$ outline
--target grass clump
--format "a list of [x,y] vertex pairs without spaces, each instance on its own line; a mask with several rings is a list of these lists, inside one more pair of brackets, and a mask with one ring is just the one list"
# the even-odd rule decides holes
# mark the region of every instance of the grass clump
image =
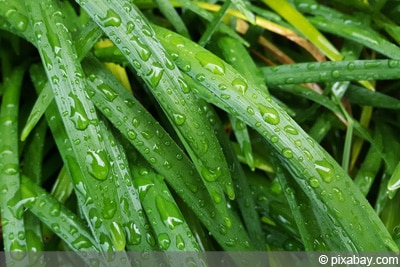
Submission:
[[389,2],[333,1],[331,6],[322,1],[269,1],[251,2],[240,0],[219,2],[167,1],[65,1],[47,0],[37,3],[16,0],[12,2],[0,2],[1,73],[0,148],[0,201],[4,251],[15,252],[62,250],[107,252],[158,251],[398,251],[398,205],[399,171],[397,111],[400,106],[397,93],[400,59],[398,15]]

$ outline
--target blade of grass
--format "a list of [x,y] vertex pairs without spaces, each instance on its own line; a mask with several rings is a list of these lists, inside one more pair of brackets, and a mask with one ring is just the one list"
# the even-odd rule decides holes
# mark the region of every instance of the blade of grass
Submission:
[[198,44],[204,47],[206,46],[206,45],[210,40],[212,36],[217,29],[219,24],[220,24],[222,19],[226,13],[231,4],[231,0],[226,0],[219,11],[215,14],[213,19],[207,27],[205,31],[198,42]]
[[337,50],[309,21],[288,2],[286,0],[276,1],[267,0],[263,0],[264,3],[279,14],[302,33],[309,40],[325,54],[329,59],[334,60],[341,60],[342,58],[341,54]]
[[2,97],[0,115],[0,183],[1,193],[0,197],[1,219],[2,231],[4,247],[4,251],[14,252],[11,257],[7,257],[7,264],[28,264],[25,255],[27,250],[26,231],[23,216],[23,211],[20,184],[20,178],[18,142],[17,136],[18,132],[19,101],[23,77],[25,73],[26,67],[20,66],[13,69],[10,76],[5,82],[5,91]]
[[[42,165],[47,128],[47,123],[45,120],[41,120],[38,124],[38,127],[34,131],[31,140],[29,140],[24,149],[23,157],[24,163],[22,170],[23,174],[31,178],[36,184],[40,185],[42,181]],[[31,212],[25,212],[24,217],[25,227],[28,233],[26,239],[28,251],[43,251],[43,238],[42,233],[41,224],[38,218],[34,216]],[[41,261],[43,264],[43,257]],[[40,258],[40,255],[37,256]]]
[[178,13],[173,6],[170,1],[164,0],[155,0],[155,2],[160,10],[160,11],[167,19],[173,26],[177,32],[186,37],[189,38],[190,36],[189,32],[184,22]]
[[399,64],[398,60],[352,60],[350,61],[327,62],[315,63],[317,62],[304,63],[299,63],[291,65],[284,65],[273,67],[260,67],[266,82],[267,86],[271,86],[287,84],[307,83],[312,82],[343,81],[377,80],[398,79],[400,75],[398,70]]
[[[339,224],[344,237],[348,238],[353,242],[355,250],[382,250],[389,249],[395,251],[399,250],[377,215],[349,177],[330,155],[310,138],[286,113],[253,84],[247,81],[237,72],[214,55],[188,40],[180,36],[159,27],[155,27],[157,35],[169,53],[175,53],[179,55],[175,61],[177,65],[183,69],[182,63],[190,59],[192,68],[186,72],[204,86],[201,91],[196,92],[203,98],[245,121],[262,135],[272,145],[279,155],[279,159],[285,167],[297,180],[302,190],[309,196],[314,196],[312,205],[321,209],[328,208],[328,212],[338,220],[330,222],[332,230],[335,224]],[[204,75],[204,79],[198,80],[198,75],[205,72],[200,63],[196,61],[194,55],[200,51],[208,54],[208,62],[217,62],[224,67],[225,71],[224,75],[216,75],[209,71]],[[231,85],[233,80],[239,78],[247,83],[249,89],[244,94]],[[363,231],[351,230],[352,223],[360,224],[361,229],[375,229],[371,235],[366,236]],[[221,91],[219,87],[221,83],[227,85],[226,90]],[[342,197],[333,199],[329,198],[329,194]],[[310,183],[314,184],[316,178],[318,186],[311,187]],[[336,211],[340,211],[342,216],[338,216]],[[275,135],[277,129],[280,136]],[[364,218],[361,222],[356,218]],[[354,205],[355,201],[359,205]]]
[[[181,0],[176,0],[175,6],[180,6],[189,10],[196,14],[200,17],[208,21],[208,22],[212,22],[214,18],[214,16],[205,10],[204,10],[202,4],[201,6],[201,2],[196,2]],[[240,41],[243,45],[248,45],[248,42],[245,40],[239,35],[231,28],[224,24],[220,24],[219,26],[219,30],[227,35]],[[206,3],[202,3],[208,6],[211,4]]]
[[247,0],[232,0],[232,2],[236,7],[246,18],[250,23],[254,24],[256,23],[256,19],[254,14],[252,13],[248,7],[249,4]]
[[381,167],[382,163],[382,159],[379,153],[374,147],[370,147],[361,166],[356,175],[354,179],[354,183],[358,186],[361,192],[366,196],[369,192],[372,187],[372,185],[376,178]]
[[400,108],[400,101],[397,99],[379,92],[374,92],[370,91],[358,86],[352,85],[346,93],[347,100],[352,103],[365,106],[370,106],[378,108],[391,109],[396,109],[396,110]]

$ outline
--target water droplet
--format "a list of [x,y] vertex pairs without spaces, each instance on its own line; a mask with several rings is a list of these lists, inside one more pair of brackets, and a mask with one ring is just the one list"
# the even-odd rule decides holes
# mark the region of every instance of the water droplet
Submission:
[[286,85],[287,84],[292,84],[294,81],[295,80],[291,77],[287,78],[285,80]]
[[211,196],[214,202],[217,204],[221,203],[221,202],[223,198],[223,196],[218,192],[214,191],[210,193]]
[[317,178],[313,177],[312,176],[309,180],[309,182],[311,186],[311,187],[316,188],[320,186],[319,180]]
[[27,27],[28,23],[28,18],[21,13],[22,12],[17,12],[17,10],[13,8],[12,9],[8,9],[5,14],[9,21],[12,21],[14,25],[16,25],[18,30],[21,31],[25,31]]
[[153,133],[146,131],[142,131],[141,134],[146,140],[150,140],[153,136]]
[[26,247],[18,242],[17,240],[12,240],[14,241],[11,241],[10,249],[11,257],[17,261],[21,261],[25,258],[26,254],[25,249],[26,251]]
[[60,233],[60,225],[57,223],[52,223],[51,225],[51,229],[56,233]]
[[285,126],[284,129],[285,132],[292,135],[297,135],[298,133],[297,128],[296,130],[293,126],[287,125],[289,126]]
[[195,57],[203,67],[214,74],[220,75],[224,75],[225,73],[225,66],[222,60],[215,56],[207,52],[205,52],[201,51],[201,52],[196,53]]
[[247,111],[250,115],[254,115],[255,113],[252,107],[247,107],[246,111],[247,109]]
[[308,137],[306,139],[311,146],[314,147],[315,145],[314,140]]
[[127,132],[127,134],[129,139],[131,140],[135,140],[137,136],[137,135],[134,131],[130,130]]
[[198,187],[196,185],[186,182],[185,183],[185,184],[189,189],[191,192],[196,193],[198,192]]
[[117,252],[118,251],[123,251],[125,248],[126,242],[124,232],[121,226],[118,222],[112,222],[112,223],[110,226],[110,231],[112,244],[113,244]]
[[184,250],[185,248],[185,242],[182,236],[178,234],[176,237],[176,247],[180,250]]
[[289,148],[284,148],[282,151],[283,156],[288,159],[291,159],[293,156],[293,151]]
[[133,245],[137,245],[141,243],[142,236],[139,229],[135,223],[134,222],[130,222],[128,226],[127,224],[127,228],[128,228],[126,232],[127,234],[126,239],[128,244]]
[[179,83],[183,92],[184,93],[186,94],[190,92],[190,88],[186,82],[183,78],[179,77],[178,80]]
[[100,19],[103,23],[104,27],[107,27],[112,26],[116,27],[120,26],[121,22],[121,18],[117,12],[112,9],[108,9],[105,17],[101,18],[100,16]]
[[150,37],[154,36],[153,35],[153,31],[152,30],[148,25],[144,24],[143,26],[142,24],[142,33],[147,36]]
[[133,41],[134,45],[134,46],[140,57],[143,61],[148,61],[151,55],[151,52],[147,45],[141,42],[137,36],[133,36],[130,40]]
[[97,86],[97,87],[103,94],[106,99],[111,102],[118,96],[116,92],[110,87],[107,84],[103,83]]
[[182,114],[176,113],[174,115],[173,113],[174,120],[176,124],[180,126],[181,125],[183,125],[186,120],[186,116]]
[[133,117],[132,120],[132,124],[134,127],[138,127],[140,125],[140,121],[139,118],[135,117]]
[[169,227],[172,230],[177,226],[183,223],[184,219],[176,204],[160,196],[156,196],[156,206],[161,218],[165,225]]
[[152,87],[157,87],[163,75],[164,71],[163,67],[158,62],[154,62],[152,65],[152,67],[147,75],[149,81]]
[[275,143],[279,141],[279,137],[277,135],[273,135],[270,137],[270,141],[273,143]]
[[222,235],[226,235],[227,233],[227,229],[225,225],[221,224],[218,226],[218,229],[219,231]]
[[76,249],[76,250],[93,249],[92,244],[92,243],[89,239],[82,235],[77,238],[71,243],[72,247]]
[[134,22],[132,21],[128,21],[127,24],[127,28],[126,32],[127,36],[129,34],[134,30],[135,26]]
[[231,85],[235,87],[234,88],[244,95],[246,92],[248,88],[248,84],[243,80],[240,78],[236,78],[232,81]]
[[237,238],[229,238],[229,240],[228,238],[226,242],[225,240],[225,244],[229,247],[235,247],[237,242]]
[[205,79],[205,75],[201,73],[200,73],[196,75],[196,79],[201,82],[203,82]]
[[[140,177],[138,177],[134,179],[134,183],[139,192],[139,197],[142,201],[144,199],[147,192],[150,188],[154,186],[154,182],[149,179]],[[143,175],[142,173],[141,175]]]
[[105,180],[108,176],[110,168],[110,167],[106,152],[105,150],[98,150],[96,151],[90,150],[87,152],[86,159],[86,164],[88,171],[91,175],[97,179],[101,180]]
[[[104,219],[109,219],[113,218],[115,214],[117,209],[117,205],[114,200],[112,200],[109,198],[105,198],[103,202],[104,202],[104,208],[103,206],[102,214]],[[104,191],[103,189],[102,191]]]
[[159,246],[161,250],[167,250],[169,247],[171,242],[169,237],[167,233],[162,233],[158,235],[157,239]]
[[342,192],[339,188],[334,187],[333,189],[332,189],[334,193],[334,197],[338,200],[342,202],[345,200],[344,197],[344,196]]
[[19,166],[16,164],[8,164],[4,165],[2,170],[4,174],[9,175],[14,175],[18,174],[19,170]]
[[307,63],[307,67],[310,71],[311,70],[315,69],[316,65],[316,63],[309,63],[308,65]]
[[334,178],[334,174],[333,167],[326,159],[322,159],[324,160],[317,161],[316,160],[314,164],[315,168],[323,180],[328,183],[332,181]]
[[86,113],[84,105],[79,98],[75,95],[71,93],[69,94],[69,98],[71,101],[71,105],[70,116],[71,120],[74,124],[76,129],[79,130],[84,130],[88,127],[89,123],[89,119]]
[[388,66],[391,68],[396,68],[398,66],[399,62],[398,60],[388,60]]
[[221,91],[225,91],[227,88],[228,87],[224,84],[219,84],[218,87]]
[[368,61],[364,62],[364,67],[367,68],[376,68],[380,67],[382,63],[378,61]]
[[57,203],[53,205],[50,209],[50,213],[53,217],[57,217],[59,216],[61,211],[61,207],[60,203]]
[[230,99],[231,96],[227,94],[221,94],[221,98],[226,100]]
[[333,70],[331,74],[333,78],[339,78],[340,76],[340,71],[338,70],[334,70],[334,72]]
[[222,175],[222,171],[220,167],[218,167],[214,170],[205,168],[203,167],[201,171],[202,176],[206,181],[211,182],[216,181],[216,179]]
[[352,62],[350,62],[350,64],[349,62],[347,66],[348,70],[354,70],[355,68],[355,64]]
[[280,120],[280,118],[278,112],[273,108],[268,107],[262,104],[258,104],[258,108],[265,122],[266,122],[270,124],[275,125],[279,124]]

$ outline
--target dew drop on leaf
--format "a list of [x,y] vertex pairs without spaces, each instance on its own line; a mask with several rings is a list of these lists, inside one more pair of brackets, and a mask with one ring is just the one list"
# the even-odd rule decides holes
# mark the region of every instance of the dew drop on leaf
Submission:
[[147,45],[141,42],[138,37],[134,36],[129,40],[133,41],[134,45],[134,46],[140,57],[143,61],[148,61],[151,56],[151,52]]
[[176,205],[170,201],[158,195],[155,200],[157,209],[161,218],[161,219],[166,226],[167,226],[172,230],[177,226],[183,223],[184,219],[181,213]]
[[180,250],[184,250],[186,246],[185,243],[184,238],[180,235],[178,234],[176,237],[176,247]]
[[203,167],[201,171],[201,174],[204,179],[209,182],[217,181],[215,180],[222,175],[222,171],[220,167],[219,167],[214,170]]
[[311,187],[316,188],[320,186],[319,180],[317,178],[313,177],[312,176],[309,180],[309,183]]
[[111,239],[112,243],[117,251],[123,251],[125,247],[126,243],[125,237],[123,229],[119,223],[114,221],[114,222],[111,223],[110,228]]
[[70,116],[71,120],[74,124],[76,129],[79,130],[84,130],[88,127],[89,123],[89,119],[87,115],[85,110],[84,105],[79,99],[78,96],[75,95],[71,93],[69,95],[71,102]]
[[150,188],[154,186],[154,182],[149,179],[141,177],[138,177],[134,179],[134,183],[139,192],[139,197],[142,201],[144,199],[147,192]]
[[53,205],[50,209],[50,213],[53,217],[57,217],[59,216],[61,211],[61,207],[60,203],[57,203]]
[[96,151],[90,150],[87,152],[86,159],[86,165],[89,173],[95,178],[99,180],[105,180],[108,176],[110,169],[110,167],[106,152],[105,150],[100,150]]
[[215,56],[211,55],[210,54],[210,53],[201,51],[201,52],[196,53],[195,57],[199,62],[203,68],[213,73],[214,74],[220,75],[224,75],[225,73],[225,66],[221,59]]
[[268,107],[262,104],[258,104],[258,108],[262,116],[264,121],[270,124],[275,125],[279,124],[280,120],[280,118],[278,113],[274,108]]
[[120,26],[121,22],[121,18],[117,12],[112,9],[108,9],[106,13],[106,16],[102,18],[100,16],[100,19],[105,27],[113,26],[116,27]]
[[173,113],[174,120],[176,124],[180,126],[183,125],[186,120],[186,116],[182,114],[176,113],[174,115]]
[[166,233],[162,233],[158,235],[157,240],[158,243],[161,250],[167,250],[169,248],[171,241],[168,234]]
[[26,252],[23,250],[26,250],[25,246],[21,244],[16,240],[15,239],[11,241],[10,248],[11,257],[16,260],[18,261],[22,260],[26,255]]
[[333,166],[325,159],[317,161],[316,160],[314,164],[315,168],[323,180],[324,181],[328,183],[329,183],[334,179],[334,175]]
[[164,70],[160,63],[156,62],[154,62],[148,74],[147,75],[149,81],[152,87],[157,87],[163,75],[164,71]]
[[103,218],[108,219],[109,219],[113,218],[115,214],[117,209],[117,205],[114,200],[108,199],[110,198],[105,198],[103,202],[104,204],[103,211],[102,209],[102,214]]
[[245,94],[248,88],[248,84],[243,79],[239,78],[235,78],[232,82],[231,85],[238,91],[243,95]]
[[284,127],[284,131],[289,134],[293,135],[297,135],[298,133],[297,129],[296,129],[292,126],[288,125]]
[[78,250],[89,249],[87,248],[92,248],[92,244],[90,240],[84,236],[82,235],[81,235],[77,238],[71,243],[72,247]]
[[293,157],[293,151],[289,148],[284,148],[282,151],[283,156],[288,159],[294,158]]
[[223,198],[223,196],[218,192],[213,191],[213,192],[210,193],[213,200],[216,204],[222,203],[221,202]]

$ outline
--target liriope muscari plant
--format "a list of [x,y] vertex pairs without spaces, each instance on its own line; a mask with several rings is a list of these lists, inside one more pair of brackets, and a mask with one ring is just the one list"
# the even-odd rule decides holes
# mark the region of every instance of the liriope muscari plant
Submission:
[[[101,0],[63,1],[49,0],[35,1],[0,1],[1,74],[0,145],[0,198],[3,250],[13,252],[7,261],[34,261],[39,265],[42,258],[24,257],[28,251],[65,250],[94,252],[104,257],[82,257],[88,263],[128,264],[126,251],[272,251],[277,250],[398,251],[398,217],[399,157],[394,151],[400,147],[396,133],[400,102],[396,97],[399,75],[399,27],[390,4],[345,3],[338,0],[333,6],[315,1],[263,1],[227,0],[222,3],[159,0],[155,1]],[[182,261],[172,256],[166,256],[168,262],[179,265]],[[204,258],[183,260],[204,265]],[[106,257],[111,252],[119,252],[117,259]]]

